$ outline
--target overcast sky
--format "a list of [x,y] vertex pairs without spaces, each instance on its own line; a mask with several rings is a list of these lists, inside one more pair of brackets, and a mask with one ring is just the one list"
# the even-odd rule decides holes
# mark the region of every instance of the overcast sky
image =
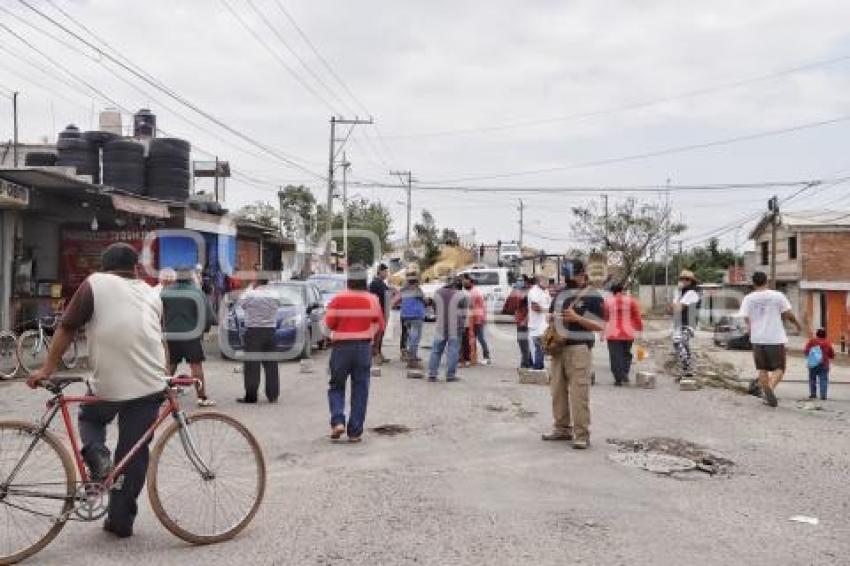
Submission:
[[[423,187],[443,183],[490,187],[649,186],[736,183],[832,178],[850,173],[849,120],[746,141],[603,164],[596,163],[841,118],[850,118],[850,3],[842,1],[787,0],[691,2],[671,1],[351,1],[279,0],[345,85],[339,83],[287,19],[275,0],[251,0],[262,18],[247,0],[52,0],[57,5],[167,87],[224,123],[280,154],[295,158],[309,173],[273,158],[117,67],[14,0],[0,0],[0,4],[24,21],[0,12],[0,20],[72,74],[67,76],[0,26],[0,138],[11,138],[10,90],[20,91],[22,141],[37,141],[72,122],[88,129],[107,102],[75,81],[81,78],[129,110],[148,106],[158,115],[159,127],[229,161],[241,177],[230,181],[226,203],[232,208],[258,199],[274,200],[277,185],[303,181],[324,201],[330,114],[373,116],[378,127],[357,126],[346,147],[352,175],[358,181],[392,182],[387,169],[410,169]],[[414,190],[414,218],[427,207],[441,225],[491,241],[517,238],[517,198],[525,198],[526,241],[553,251],[570,247],[570,207],[601,196],[588,194],[544,194],[432,192]],[[791,195],[793,188],[673,193],[673,205],[690,228],[685,245],[762,208],[770,194]],[[787,204],[789,208],[848,207],[847,184],[812,189]],[[396,236],[404,235],[403,190],[353,187],[350,192],[379,199],[394,210]],[[94,40],[45,0],[27,0],[90,41]],[[42,35],[24,22],[48,31],[68,45]],[[735,231],[726,231],[722,238],[731,246]],[[300,61],[280,42],[282,37],[298,55]],[[551,172],[513,175],[542,169],[557,169]],[[261,45],[238,18],[266,43]],[[612,205],[625,195],[611,194]]]

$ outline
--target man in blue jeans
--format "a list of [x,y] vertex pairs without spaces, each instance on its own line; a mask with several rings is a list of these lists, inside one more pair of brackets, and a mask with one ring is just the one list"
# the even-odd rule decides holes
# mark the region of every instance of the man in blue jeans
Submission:
[[529,306],[528,319],[528,333],[531,344],[532,353],[533,369],[538,370],[544,370],[544,353],[542,345],[542,338],[548,325],[547,316],[551,303],[551,297],[549,292],[544,288],[546,279],[542,276],[535,277],[535,283],[528,293],[527,300]]
[[400,314],[403,326],[407,331],[407,369],[422,369],[422,361],[418,356],[418,352],[426,310],[424,293],[419,284],[418,274],[416,275],[408,275],[407,283],[401,292],[401,301]]
[[429,364],[428,380],[432,382],[436,381],[443,353],[447,350],[447,367],[446,382],[458,381],[456,373],[458,363],[460,344],[460,339],[465,329],[465,314],[467,307],[467,298],[461,290],[460,281],[450,281],[435,293],[434,300],[436,319],[434,330],[434,339]]
[[[376,296],[367,291],[366,272],[361,268],[352,268],[349,272],[347,290],[335,295],[327,307],[325,323],[331,333],[332,349],[330,360],[330,380],[328,394],[329,408],[331,416],[331,438],[337,440],[346,432],[350,443],[361,442],[368,402],[372,354],[372,344],[375,336],[385,329],[384,315]],[[346,427],[345,404],[346,386],[349,376],[351,380],[350,413]]]

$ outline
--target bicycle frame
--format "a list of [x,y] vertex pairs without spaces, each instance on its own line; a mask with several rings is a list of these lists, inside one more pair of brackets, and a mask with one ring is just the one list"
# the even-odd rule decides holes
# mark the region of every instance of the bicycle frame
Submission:
[[[165,389],[166,398],[156,419],[141,438],[112,470],[102,483],[102,488],[109,490],[123,473],[127,465],[153,437],[156,431],[169,416],[173,416],[185,430],[185,417],[177,400],[177,388],[194,384],[194,380],[189,378],[174,378],[170,380],[171,386]],[[82,483],[88,483],[90,479],[81,451],[80,442],[75,432],[69,406],[75,404],[89,404],[103,401],[94,395],[68,396],[60,393],[47,402],[47,409],[41,421],[40,432],[47,430],[57,414],[61,414],[62,420],[71,445],[72,453]],[[205,477],[211,474],[208,468],[197,455],[190,438],[184,433],[181,438],[186,446],[189,457],[192,462]]]

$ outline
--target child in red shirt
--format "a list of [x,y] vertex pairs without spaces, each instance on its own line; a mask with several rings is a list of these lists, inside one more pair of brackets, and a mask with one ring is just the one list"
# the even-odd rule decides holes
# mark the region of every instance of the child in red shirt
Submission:
[[805,346],[804,350],[804,354],[808,357],[813,348],[819,347],[822,354],[822,359],[821,363],[814,367],[809,367],[809,377],[810,399],[817,399],[817,390],[819,384],[821,400],[827,400],[827,393],[829,377],[830,360],[835,358],[835,353],[832,343],[828,340],[825,329],[818,329],[815,337],[810,339]]

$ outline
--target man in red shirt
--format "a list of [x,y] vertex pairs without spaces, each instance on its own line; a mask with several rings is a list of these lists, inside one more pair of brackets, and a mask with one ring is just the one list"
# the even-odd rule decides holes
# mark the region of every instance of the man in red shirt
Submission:
[[[385,329],[384,316],[377,297],[367,291],[367,279],[365,270],[356,266],[349,271],[347,285],[348,289],[334,296],[327,308],[325,324],[331,332],[332,350],[330,358],[330,379],[328,397],[331,420],[331,438],[337,440],[346,432],[349,442],[361,442],[368,402],[372,355],[372,344],[374,337]],[[350,414],[346,428],[345,404],[346,384],[350,376],[351,382]]]
[[629,382],[629,375],[633,356],[631,350],[636,334],[643,330],[643,322],[637,301],[630,296],[623,293],[623,283],[615,283],[611,288],[611,295],[604,301],[605,327],[605,335],[608,346],[610,365],[615,381],[614,386],[621,386]]

